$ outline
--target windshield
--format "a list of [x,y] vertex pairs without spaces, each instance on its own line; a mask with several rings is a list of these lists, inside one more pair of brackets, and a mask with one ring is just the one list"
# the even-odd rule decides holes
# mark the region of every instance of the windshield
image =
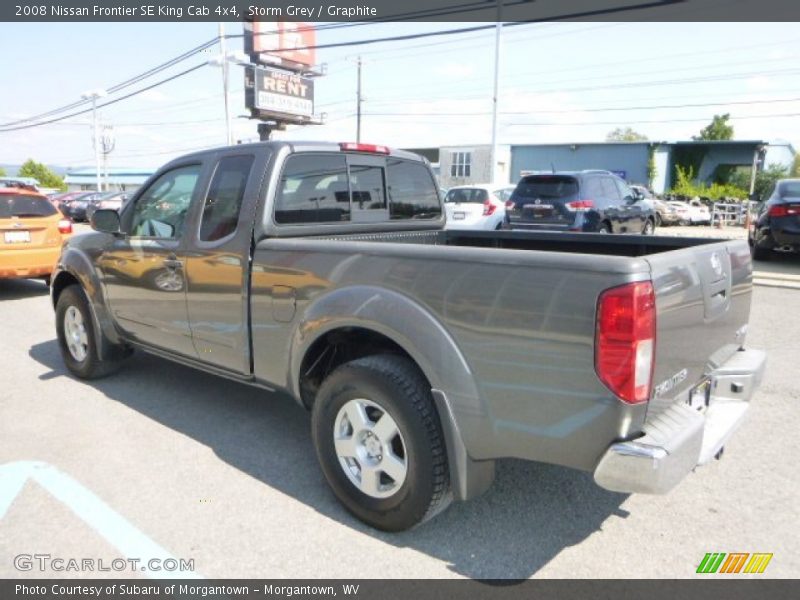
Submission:
[[445,203],[482,203],[488,200],[488,194],[486,190],[479,188],[461,188],[457,189],[451,189],[448,193],[445,199]]
[[58,212],[49,201],[43,197],[30,195],[4,194],[0,194],[0,218],[4,218],[17,217],[21,218],[28,217],[44,217],[53,215]]

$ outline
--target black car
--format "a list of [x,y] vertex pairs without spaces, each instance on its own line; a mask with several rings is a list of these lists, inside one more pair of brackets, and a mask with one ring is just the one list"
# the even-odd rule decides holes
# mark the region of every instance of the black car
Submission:
[[86,211],[91,199],[99,194],[96,192],[86,192],[61,203],[61,212],[75,222],[86,221]]
[[507,204],[507,213],[511,229],[558,230],[577,232],[652,234],[655,230],[656,214],[651,204],[644,202],[642,196],[631,190],[624,180],[609,171],[592,170],[528,175],[521,179]]
[[800,251],[800,179],[783,179],[776,182],[774,189],[766,201],[761,204],[749,230],[748,237],[754,260],[768,260],[774,251],[796,252]]
[[99,209],[110,209],[119,212],[128,197],[128,193],[113,191],[111,192],[100,193],[89,197],[85,212],[85,217],[86,221],[90,221],[94,212]]

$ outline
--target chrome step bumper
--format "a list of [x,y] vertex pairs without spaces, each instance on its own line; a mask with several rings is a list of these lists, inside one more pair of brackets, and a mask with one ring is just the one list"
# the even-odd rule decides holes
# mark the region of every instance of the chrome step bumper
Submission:
[[703,414],[683,403],[676,403],[644,425],[644,436],[633,440],[616,443],[610,446],[596,467],[594,477],[597,484],[609,490],[630,493],[665,493],[682,480],[692,469],[709,461],[717,454],[741,423],[749,407],[750,399],[762,380],[766,362],[766,354],[759,350],[744,350],[738,352],[724,364],[710,374],[711,389],[708,407]]

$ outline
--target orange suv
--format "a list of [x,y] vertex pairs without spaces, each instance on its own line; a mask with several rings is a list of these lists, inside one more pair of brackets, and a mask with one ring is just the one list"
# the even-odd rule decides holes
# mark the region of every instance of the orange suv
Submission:
[[46,197],[33,188],[0,181],[0,279],[17,278],[43,278],[49,283],[50,277],[61,251],[62,243],[72,235],[72,222],[64,217]]

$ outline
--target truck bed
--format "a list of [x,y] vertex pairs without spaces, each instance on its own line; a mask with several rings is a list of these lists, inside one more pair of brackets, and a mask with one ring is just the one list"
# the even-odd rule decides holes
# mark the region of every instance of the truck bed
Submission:
[[[443,379],[461,373],[442,383],[453,397],[454,415],[472,458],[485,459],[509,456],[550,462],[588,470],[594,467],[610,441],[637,435],[645,424],[680,399],[713,368],[731,357],[742,344],[750,307],[751,275],[747,242],[708,239],[529,232],[398,231],[263,239],[256,245],[252,296],[254,364],[256,376],[268,381],[277,381],[287,372],[281,362],[294,335],[313,335],[314,328],[331,326],[337,318],[351,328],[377,321],[405,340],[425,339],[430,328],[442,326],[461,356],[445,357],[436,353],[450,352],[431,343],[432,363],[442,363]],[[595,310],[598,294],[612,286],[652,279],[656,294],[657,316],[655,387],[682,372],[682,379],[645,405],[622,405],[594,375]],[[259,267],[286,265],[311,284],[290,291],[281,285],[278,302],[268,277],[258,284]],[[294,307],[284,323],[274,325],[274,313],[285,311],[287,293]],[[719,277],[711,271],[711,256],[721,264]],[[450,361],[466,364],[461,372]],[[292,314],[302,319],[294,328]],[[275,347],[276,338],[288,340]],[[258,323],[273,323],[261,330]]]

